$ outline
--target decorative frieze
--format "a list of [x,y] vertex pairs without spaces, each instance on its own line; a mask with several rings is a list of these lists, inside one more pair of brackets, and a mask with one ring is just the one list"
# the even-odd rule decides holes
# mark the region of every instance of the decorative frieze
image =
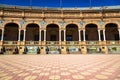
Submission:
[[14,12],[8,11],[4,11],[4,16],[17,16],[21,17],[22,16],[22,12],[18,12],[12,11]]

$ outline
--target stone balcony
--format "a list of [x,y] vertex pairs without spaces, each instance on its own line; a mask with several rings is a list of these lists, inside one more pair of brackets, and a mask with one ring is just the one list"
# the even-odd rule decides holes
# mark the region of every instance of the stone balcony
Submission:
[[0,41],[0,45],[21,45],[25,46],[23,45],[33,46],[34,45],[39,46],[43,45],[41,46],[47,46],[45,45],[51,46],[55,45],[59,46],[64,45],[65,46],[69,46],[70,44],[70,46],[74,45],[75,46],[84,45],[85,46],[94,45],[98,46],[96,45],[105,45],[103,46],[110,45],[119,45],[120,43],[120,41]]

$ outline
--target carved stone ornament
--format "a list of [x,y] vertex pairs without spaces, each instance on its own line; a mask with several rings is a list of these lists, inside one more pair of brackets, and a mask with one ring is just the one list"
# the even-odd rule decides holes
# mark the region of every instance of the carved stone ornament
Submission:
[[82,26],[86,23],[83,21],[82,21],[78,23],[81,25],[79,26],[84,27]]
[[22,20],[20,23],[20,24],[23,28],[26,22],[25,20]]
[[99,23],[99,24],[101,28],[104,24],[104,22],[102,21],[97,22]]
[[0,20],[0,27],[2,27],[4,22],[6,21],[4,20]]
[[62,26],[60,27],[65,27],[63,26],[67,23],[65,22],[60,22],[58,23]]
[[43,28],[47,23],[48,22],[42,21],[40,23]]

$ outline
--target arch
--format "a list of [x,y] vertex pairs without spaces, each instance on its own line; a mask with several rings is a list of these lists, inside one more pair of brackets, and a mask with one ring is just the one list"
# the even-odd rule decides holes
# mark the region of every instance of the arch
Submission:
[[[26,27],[26,41],[39,41],[39,25],[32,23],[30,25],[29,23]],[[30,33],[31,33],[31,34],[30,35]]]
[[119,36],[118,25],[113,23],[109,23],[105,25],[105,30],[106,40],[119,40]]
[[46,38],[47,41],[59,41],[59,26],[56,24],[50,24],[46,26],[46,33],[47,37]]
[[[85,27],[86,40],[91,41],[98,40],[99,39],[98,32],[98,28],[96,24],[87,24]],[[94,33],[94,37],[93,35]]]
[[17,24],[20,30],[21,27],[20,23],[16,21],[5,21],[3,25],[3,29],[7,24],[12,23]]
[[61,27],[59,23],[55,23],[51,22],[53,23],[48,23],[45,25],[45,29],[48,27],[46,26],[53,24],[58,26],[60,30]]
[[39,22],[35,22],[29,21],[31,22],[26,22],[24,26],[25,30],[27,26],[27,25],[31,24],[35,24],[39,26],[39,29],[41,29],[41,26]]
[[115,21],[111,22],[106,22],[103,26],[104,30],[106,28],[104,27],[108,24],[113,24],[117,25],[117,28],[120,29],[120,24],[117,22],[113,22]]
[[[4,40],[11,41],[17,41],[18,39],[19,34],[18,36],[19,33],[18,31],[19,29],[19,25],[15,23],[9,23],[5,25],[4,30]],[[11,33],[12,33],[12,34],[11,35]]]
[[98,29],[100,29],[100,25],[96,22],[92,23],[94,22],[89,22],[83,25],[84,30],[86,26],[90,24],[92,24],[96,25]]
[[65,30],[67,26],[68,25],[73,24],[77,26],[79,30],[80,29],[82,28],[80,27],[79,23],[73,22],[71,22],[64,25]]
[[75,24],[68,24],[66,27],[66,41],[78,41],[79,34],[78,36],[79,33],[78,32],[78,26]]

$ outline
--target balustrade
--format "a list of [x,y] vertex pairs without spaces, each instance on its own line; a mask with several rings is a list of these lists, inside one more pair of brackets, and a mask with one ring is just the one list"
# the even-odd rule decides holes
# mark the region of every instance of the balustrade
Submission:
[[28,45],[39,45],[39,41],[25,41],[25,44]]
[[79,41],[66,41],[66,45],[79,45]]
[[99,45],[99,41],[86,41],[86,45]]
[[59,41],[46,41],[46,45],[59,45]]
[[3,41],[3,44],[6,45],[17,45],[18,43],[18,41]]
[[106,41],[106,44],[109,45],[119,45],[120,41]]
[[[112,45],[119,45],[120,43],[120,41],[89,41],[85,41],[85,43],[83,44],[84,41],[25,41],[24,44],[25,45],[42,45],[40,44],[45,45],[58,45],[62,44],[66,45],[100,45],[101,42],[103,43],[101,44]],[[0,44],[7,45],[23,45],[22,42],[24,41],[2,41],[4,42]]]

